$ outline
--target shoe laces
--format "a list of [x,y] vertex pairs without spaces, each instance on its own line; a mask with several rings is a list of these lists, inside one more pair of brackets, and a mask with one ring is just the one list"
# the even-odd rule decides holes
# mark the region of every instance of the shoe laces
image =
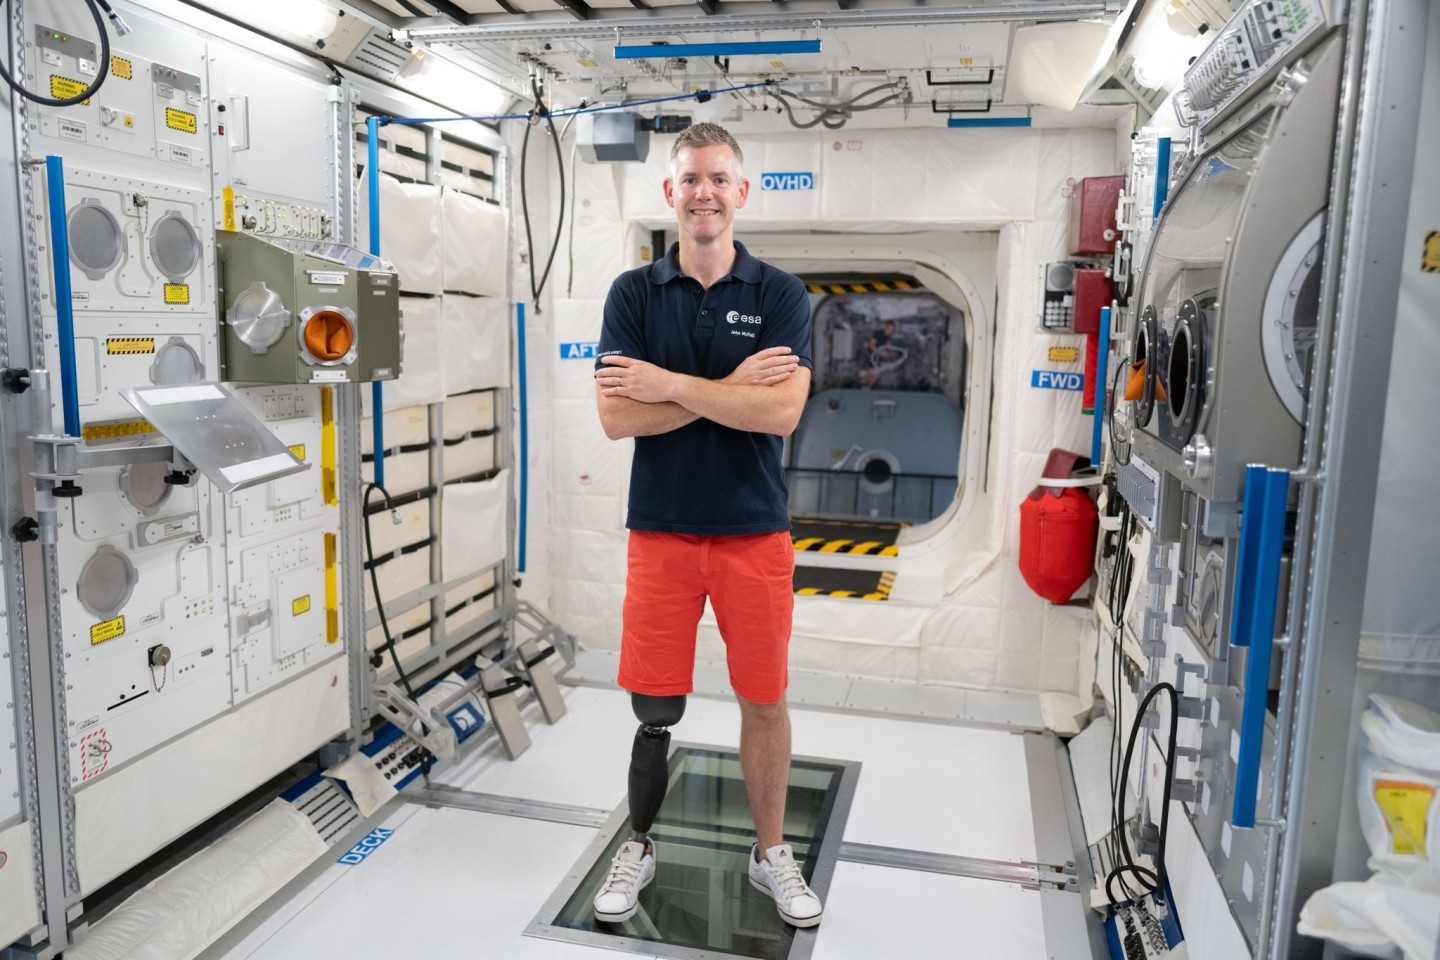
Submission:
[[810,891],[803,877],[800,867],[792,860],[779,867],[772,866],[772,874],[774,885],[781,897],[788,902],[800,896],[810,895]]
[[617,857],[612,859],[612,865],[605,886],[605,891],[624,891],[633,886],[639,877],[642,867],[642,861],[632,861]]

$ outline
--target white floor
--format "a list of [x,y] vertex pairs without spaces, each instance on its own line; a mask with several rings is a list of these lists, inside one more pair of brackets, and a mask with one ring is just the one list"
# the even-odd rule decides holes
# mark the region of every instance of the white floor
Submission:
[[[595,829],[451,809],[427,809],[411,804],[385,821],[395,834],[358,866],[332,865],[222,957],[233,960],[332,957],[360,960],[401,957],[592,958],[606,955],[597,949],[525,937],[521,934],[595,835]],[[799,677],[791,696],[795,754],[856,761],[863,765],[844,837],[846,841],[998,860],[1029,860],[1037,857],[1022,736],[1014,731],[885,717],[865,717],[800,706],[796,695],[807,684]],[[1040,894],[1003,883],[841,862],[837,866],[812,957],[821,960],[976,956],[1003,960],[1047,957]],[[495,742],[435,779],[470,791],[610,810],[623,799],[629,750],[635,724],[626,695],[616,689],[565,687],[569,713],[557,726],[546,726],[532,706],[525,715],[534,745],[518,761],[507,761]],[[695,695],[673,736],[679,741],[734,748],[738,739],[738,719],[733,702]],[[966,702],[921,696],[912,684],[908,704],[966,711]],[[997,716],[1028,726],[1026,703],[997,701]],[[830,677],[824,697],[854,696],[853,683]]]

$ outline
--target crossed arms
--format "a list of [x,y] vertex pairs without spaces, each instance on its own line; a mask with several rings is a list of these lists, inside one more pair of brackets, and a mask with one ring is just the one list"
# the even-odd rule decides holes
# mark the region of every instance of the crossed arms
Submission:
[[609,439],[664,434],[702,418],[739,430],[785,436],[793,432],[803,410],[811,377],[809,369],[800,366],[788,346],[765,349],[747,358],[729,375],[718,382],[675,373],[650,363],[618,355],[605,358],[605,365],[595,372],[601,425]]

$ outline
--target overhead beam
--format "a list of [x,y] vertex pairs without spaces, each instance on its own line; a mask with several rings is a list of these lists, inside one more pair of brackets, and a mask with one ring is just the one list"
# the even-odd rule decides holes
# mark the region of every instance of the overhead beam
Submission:
[[708,33],[776,29],[801,30],[828,28],[891,26],[922,26],[949,23],[1009,22],[1024,20],[1039,22],[1062,22],[1111,17],[1123,10],[1123,0],[1065,0],[1061,2],[1022,0],[1012,3],[978,3],[964,6],[834,10],[807,12],[786,11],[767,14],[727,15],[668,15],[664,11],[678,8],[660,8],[645,18],[635,18],[632,11],[592,9],[590,19],[578,22],[567,16],[528,15],[518,24],[512,17],[485,17],[468,26],[446,27],[420,26],[395,32],[397,41],[442,43],[481,40],[581,38],[619,35],[624,38],[665,37],[687,32]]
[[712,17],[716,15],[718,11],[718,0],[697,0],[698,5],[706,17]]
[[589,20],[594,10],[586,4],[583,0],[554,0],[557,4],[578,20],[582,21]]

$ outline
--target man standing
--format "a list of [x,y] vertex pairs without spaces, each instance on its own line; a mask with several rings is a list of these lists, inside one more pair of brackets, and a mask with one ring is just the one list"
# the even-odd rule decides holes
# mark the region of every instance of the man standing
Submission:
[[680,720],[692,682],[697,627],[707,596],[714,609],[741,715],[740,760],[757,837],[748,865],[751,884],[773,897],[782,918],[797,927],[819,924],[823,905],[806,883],[782,834],[792,739],[784,696],[793,603],[793,554],[781,457],[782,437],[793,432],[803,410],[811,377],[809,305],[801,281],[757,260],[733,239],[733,218],[749,196],[740,147],[727,130],[702,122],[684,130],[674,143],[664,197],[676,213],[679,240],[664,259],[617,277],[606,301],[596,376],[601,425],[610,439],[636,438],[626,526],[631,530],[618,685],[631,692],[632,707],[641,724],[633,744],[629,780],[632,838],[622,846],[594,906],[598,920],[620,923],[636,913],[639,893],[655,876],[655,845],[647,834],[665,796],[669,727]]

